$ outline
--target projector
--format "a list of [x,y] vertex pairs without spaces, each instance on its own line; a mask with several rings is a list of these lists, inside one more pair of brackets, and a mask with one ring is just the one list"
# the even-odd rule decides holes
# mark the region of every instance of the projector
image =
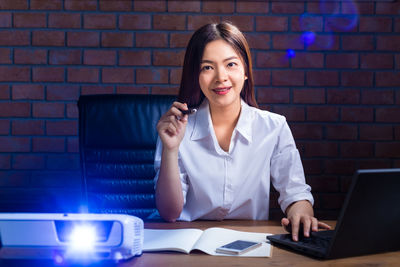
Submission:
[[0,258],[7,259],[52,259],[57,263],[61,263],[68,260],[114,260],[116,261],[128,259],[134,256],[140,256],[142,253],[144,234],[143,220],[134,216],[119,214],[72,214],[44,213],[0,213],[0,238],[1,242],[0,253]]

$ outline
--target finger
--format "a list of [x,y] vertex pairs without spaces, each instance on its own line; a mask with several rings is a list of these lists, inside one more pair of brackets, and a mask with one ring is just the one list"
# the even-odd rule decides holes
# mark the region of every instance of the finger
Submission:
[[181,116],[183,115],[180,110],[180,108],[185,107],[185,105],[181,103],[177,102],[174,102],[170,107],[168,110],[162,117],[167,117],[172,115],[177,116]]
[[172,116],[170,118],[170,123],[172,123],[175,127],[177,131],[177,133],[179,133],[183,130],[184,131],[186,125],[188,120],[188,115],[184,115],[183,117],[176,118],[178,117]]
[[183,109],[186,110],[189,108],[187,108],[187,104],[186,103],[182,103],[177,101],[174,101],[172,106],[174,106],[179,109]]
[[171,115],[164,119],[161,123],[161,129],[167,129],[169,128],[174,130],[178,129],[178,124],[175,118],[175,116]]
[[[185,123],[188,119],[188,114],[185,114],[181,113],[181,115],[177,115],[175,116],[175,120],[178,121]],[[181,112],[180,110],[179,112]]]
[[[167,133],[170,135],[174,135],[176,131],[177,127],[176,123],[174,117],[175,116],[172,116],[165,118],[157,124],[157,131],[160,133],[166,132]],[[173,118],[173,121],[171,121],[171,117]]]
[[290,221],[286,218],[282,218],[281,220],[281,224],[285,231],[289,232],[289,233],[291,232],[290,225]]
[[169,124],[167,128],[165,129],[172,135],[176,135],[178,132],[176,128],[173,124]]
[[173,115],[177,117],[179,116],[179,117],[183,116],[182,111],[181,113],[180,109],[175,106],[172,106],[170,110],[170,114],[168,115]]
[[184,114],[180,111],[183,110],[188,110],[187,104],[186,103],[174,102],[172,106],[172,108],[173,108],[177,109],[174,111],[176,111],[180,114],[177,115],[183,116]]
[[172,108],[171,106],[170,114],[173,114],[176,120],[179,121],[183,121],[183,122],[187,121],[188,115],[189,114],[185,114],[181,111],[183,110],[187,110],[187,106],[185,109],[178,108],[174,106]]
[[284,226],[288,226],[290,222],[287,218],[286,218],[285,217],[281,219],[281,225]]
[[187,114],[183,116],[181,120],[183,122],[187,122],[188,120],[188,114]]
[[161,119],[160,120],[157,124],[157,129],[160,130],[165,130],[168,126],[168,125],[172,123],[173,124],[172,120],[171,122],[171,117],[175,122],[174,116],[172,115],[167,117],[166,116]]
[[319,223],[317,219],[314,217],[312,217],[311,222],[312,220],[312,224],[311,227],[313,232],[319,231],[318,230],[318,223]]
[[298,241],[298,237],[300,224],[300,221],[298,217],[293,217],[290,223],[291,223],[292,237],[292,238],[294,241]]
[[331,228],[329,225],[320,221],[318,223],[318,228],[323,229],[330,230]]
[[310,229],[312,222],[312,220],[310,219],[304,219],[303,222],[303,234],[305,237],[309,237],[310,235]]
[[180,127],[179,122],[176,118],[176,116],[172,115],[168,117],[168,123],[172,123],[175,127],[177,129],[181,128]]

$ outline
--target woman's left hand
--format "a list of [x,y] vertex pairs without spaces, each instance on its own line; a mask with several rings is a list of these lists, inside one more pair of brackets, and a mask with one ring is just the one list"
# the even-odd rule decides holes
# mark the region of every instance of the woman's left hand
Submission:
[[[306,200],[303,200],[292,203],[286,210],[287,218],[282,218],[281,222],[282,226],[292,234],[292,238],[294,241],[298,241],[299,233],[302,230],[305,237],[310,237],[310,229],[314,232],[318,231],[318,229],[324,229],[329,230],[330,226],[324,223],[319,221],[315,218],[312,206],[310,202]],[[300,229],[301,226],[304,229]]]

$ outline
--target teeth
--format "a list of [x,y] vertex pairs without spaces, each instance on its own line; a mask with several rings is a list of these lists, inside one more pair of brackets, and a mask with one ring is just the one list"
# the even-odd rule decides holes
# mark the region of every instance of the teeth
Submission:
[[221,91],[225,91],[229,89],[230,88],[225,88],[221,89],[216,89],[214,90],[220,92]]

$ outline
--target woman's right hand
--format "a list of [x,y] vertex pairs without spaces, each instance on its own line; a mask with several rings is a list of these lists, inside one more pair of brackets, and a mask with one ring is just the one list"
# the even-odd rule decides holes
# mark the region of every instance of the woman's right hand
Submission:
[[182,140],[184,136],[187,123],[188,115],[183,115],[180,110],[186,110],[188,109],[187,105],[179,102],[174,102],[171,107],[160,119],[156,127],[164,149],[173,150],[177,151]]

